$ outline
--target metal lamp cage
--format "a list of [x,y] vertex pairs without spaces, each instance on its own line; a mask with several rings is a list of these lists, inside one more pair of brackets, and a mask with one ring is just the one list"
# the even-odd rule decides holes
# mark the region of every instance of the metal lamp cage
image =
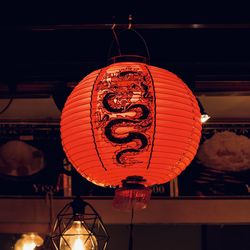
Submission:
[[76,236],[76,234],[68,234],[67,232],[71,227],[74,221],[78,221],[86,230],[84,234],[81,235],[85,237],[86,241],[90,240],[91,241],[95,240],[97,244],[93,244],[91,250],[105,250],[109,239],[109,236],[103,222],[101,218],[97,212],[92,205],[84,201],[78,197],[74,201],[70,203],[65,205],[65,207],[61,210],[57,216],[52,232],[51,236],[51,240],[53,244],[54,249],[61,250],[60,244],[62,240],[67,245],[67,249],[74,250],[70,245],[66,238],[73,236],[72,237]]

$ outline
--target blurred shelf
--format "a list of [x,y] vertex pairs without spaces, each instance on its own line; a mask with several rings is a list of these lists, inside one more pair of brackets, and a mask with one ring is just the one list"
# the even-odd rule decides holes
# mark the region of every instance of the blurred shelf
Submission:
[[[249,197],[239,197],[237,198],[229,198],[225,199],[221,198],[197,199],[191,198],[179,199],[171,199],[163,198],[152,199],[147,209],[135,213],[134,224],[250,224],[250,201]],[[0,233],[18,233],[30,231],[36,231],[41,233],[45,233],[49,231],[50,213],[49,201],[44,198],[34,197],[0,197]],[[129,224],[131,214],[115,210],[112,206],[112,197],[88,197],[84,200],[92,204],[101,216],[105,224]],[[73,200],[68,197],[66,198],[54,198],[52,203],[53,219],[65,204]]]

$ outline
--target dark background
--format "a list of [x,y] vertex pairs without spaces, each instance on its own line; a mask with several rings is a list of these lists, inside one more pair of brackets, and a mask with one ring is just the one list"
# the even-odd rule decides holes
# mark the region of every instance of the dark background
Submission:
[[[35,81],[40,82],[45,81],[52,84],[51,89],[47,89],[47,93],[57,85],[61,85],[65,82],[73,82],[78,81],[85,75],[95,69],[106,65],[108,57],[108,51],[113,38],[110,25],[114,22],[124,26],[117,26],[117,33],[127,28],[129,14],[133,15],[133,26],[145,39],[149,49],[151,58],[151,64],[171,70],[187,79],[191,85],[193,78],[197,79],[212,78],[216,74],[225,79],[231,79],[237,76],[245,79],[249,79],[249,61],[250,57],[249,44],[250,40],[249,29],[250,18],[247,6],[240,2],[224,3],[220,1],[214,4],[209,1],[204,1],[200,3],[180,1],[128,1],[124,2],[106,1],[81,1],[69,2],[54,1],[18,2],[6,1],[0,5],[0,25],[1,39],[0,43],[1,69],[0,83],[4,84],[8,81],[26,82],[31,84]],[[139,39],[126,32],[121,38],[122,52],[145,54],[145,48]],[[178,24],[168,28],[153,24]],[[204,24],[201,26],[188,26],[188,24]],[[140,24],[148,24],[141,27]]]
[[[144,37],[150,53],[151,64],[168,69],[181,76],[195,93],[207,93],[207,85],[200,84],[197,90],[197,83],[208,81],[214,92],[218,91],[224,96],[230,89],[226,84],[222,85],[227,89],[219,89],[215,81],[250,81],[250,18],[248,6],[240,1],[229,3],[205,1],[198,3],[191,1],[128,1],[124,2],[106,1],[70,1],[66,2],[58,1],[7,1],[0,4],[0,97],[7,100],[11,98],[40,98],[53,97],[59,109],[61,109],[67,96],[75,85],[87,74],[96,69],[105,66],[110,56],[117,55],[117,47],[112,43],[113,37],[111,28],[113,23],[117,24],[115,29],[119,37],[122,53],[146,55],[145,47],[142,40],[133,32],[127,31],[129,14],[133,16],[132,27]],[[48,164],[52,172],[40,173],[37,178],[29,179],[29,185],[33,185],[37,181],[57,185],[56,177],[62,172],[63,153],[60,144],[58,126],[53,137],[48,137],[45,133],[31,142],[47,152]],[[73,191],[85,195],[113,195],[113,190],[105,190],[88,183],[74,171],[73,184]],[[12,186],[3,190],[3,194],[33,194],[33,191],[24,191],[13,184],[20,186],[19,180],[7,179],[7,183],[3,176],[2,186]],[[182,183],[188,183],[194,174],[191,167],[184,175],[187,181]],[[169,195],[169,185],[166,183],[164,195]],[[196,195],[195,191],[188,193],[179,189],[185,195]],[[248,95],[250,86],[246,85],[245,90]],[[2,133],[9,133],[9,129],[2,129]],[[54,155],[59,156],[55,162]],[[1,143],[7,140],[2,137]],[[58,195],[62,195],[62,191],[58,191]],[[19,122],[25,123],[25,118]],[[233,86],[236,92],[238,87]],[[9,140],[14,136],[9,135]]]
[[[109,51],[113,38],[111,28],[113,23],[117,23],[116,30],[120,37],[122,53],[136,53],[145,56],[145,47],[140,39],[131,32],[120,32],[127,29],[129,13],[133,16],[132,26],[145,38],[150,54],[151,64],[168,69],[182,77],[197,95],[238,95],[239,91],[249,96],[250,90],[250,15],[247,1],[125,1],[24,1],[1,1],[0,6],[0,98],[7,101],[11,98],[55,98],[57,106],[61,108],[67,96],[80,79],[92,71],[106,65],[109,56],[117,54],[115,46]],[[235,249],[244,250],[249,249],[249,225],[135,225],[134,229],[135,249],[162,247],[162,249],[177,249],[228,250]],[[35,135],[33,141],[28,142],[44,151],[47,157],[47,168],[31,177],[23,178],[0,176],[0,195],[43,195],[52,188],[56,196],[63,196],[63,190],[55,190],[62,169],[64,156],[60,145],[59,126],[46,125],[52,121],[46,119],[38,122],[46,129],[42,132],[36,127],[31,130],[27,127],[21,130],[17,126],[11,129],[1,127],[0,145],[10,139],[18,139],[20,135],[25,133]],[[230,184],[225,182],[221,176],[214,176],[216,182],[197,185],[196,181],[203,176],[202,172],[197,170],[195,160],[179,178],[180,195],[195,196],[202,193],[204,198],[218,195],[218,191],[225,190]],[[100,188],[89,183],[73,170],[73,194],[90,195],[113,195],[113,190]],[[111,236],[110,249],[127,249],[129,229],[127,225],[107,225]],[[0,242],[3,249],[10,249],[20,235],[0,234]],[[220,196],[246,195],[245,190],[239,192],[242,184],[229,192],[220,193]],[[49,189],[35,193],[33,183],[43,185]],[[239,177],[244,185],[249,181],[247,173],[241,173]],[[234,118],[230,116],[222,130],[230,128]],[[14,121],[4,120],[4,114],[0,114],[0,123],[5,125]],[[213,129],[208,125],[205,136],[213,135]],[[162,198],[169,196],[169,185],[167,184]],[[237,124],[245,124],[250,121],[248,116]],[[15,122],[24,124],[28,121],[24,118]],[[221,86],[216,81],[225,81]],[[220,119],[220,123],[225,124],[224,119]],[[17,131],[16,136],[10,131]],[[163,193],[155,193],[156,197]],[[244,85],[238,82],[244,80]]]

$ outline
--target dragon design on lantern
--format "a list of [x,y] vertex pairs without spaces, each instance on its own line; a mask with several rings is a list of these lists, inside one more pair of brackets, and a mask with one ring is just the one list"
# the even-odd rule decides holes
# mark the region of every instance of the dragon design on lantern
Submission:
[[138,156],[141,152],[150,151],[151,147],[153,127],[153,101],[152,83],[150,75],[146,72],[128,67],[126,67],[116,72],[106,72],[96,84],[96,90],[98,103],[97,103],[95,115],[95,126],[101,133],[102,138],[107,142],[112,144],[115,149],[114,152],[113,162],[119,166],[125,167],[140,162]]

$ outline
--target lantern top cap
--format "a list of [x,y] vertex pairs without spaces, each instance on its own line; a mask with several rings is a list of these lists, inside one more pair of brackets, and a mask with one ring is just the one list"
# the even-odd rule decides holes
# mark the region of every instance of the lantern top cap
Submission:
[[110,64],[121,62],[139,62],[147,64],[149,64],[149,59],[143,56],[135,55],[120,55],[112,57],[108,60],[109,65]]
[[122,180],[122,188],[129,189],[137,189],[144,188],[144,184],[143,183],[147,181],[141,176],[128,176],[126,179]]

